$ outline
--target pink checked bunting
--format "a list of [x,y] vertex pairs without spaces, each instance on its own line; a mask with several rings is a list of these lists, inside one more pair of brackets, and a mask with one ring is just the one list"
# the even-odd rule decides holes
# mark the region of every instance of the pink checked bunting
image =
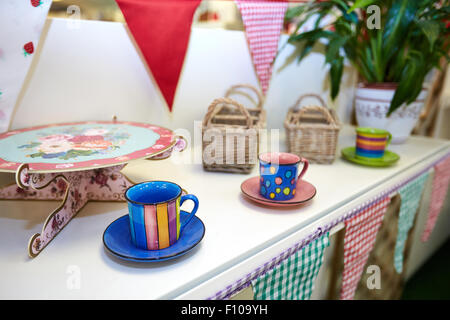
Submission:
[[279,38],[282,30],[285,13],[288,6],[288,2],[281,0],[235,0],[241,14],[245,29],[250,52],[252,57],[254,66],[264,95],[268,89],[272,71],[272,64],[277,52]]
[[386,197],[363,209],[354,217],[345,222],[346,230],[344,241],[344,268],[342,276],[342,284],[340,296],[342,300],[349,300],[353,299],[356,289],[361,277],[363,270],[373,246],[380,226],[383,220],[385,213],[390,202],[390,197]]
[[426,224],[424,231],[422,235],[422,241],[426,242],[434,228],[436,222],[440,213],[444,202],[446,198],[447,191],[450,180],[450,157],[448,157],[434,166],[434,175],[432,187],[432,191],[429,209],[428,216]]

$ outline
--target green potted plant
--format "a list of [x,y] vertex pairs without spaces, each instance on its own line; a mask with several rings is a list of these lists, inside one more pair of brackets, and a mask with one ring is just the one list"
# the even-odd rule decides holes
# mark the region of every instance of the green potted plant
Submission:
[[[344,67],[344,57],[355,67],[361,79],[356,89],[355,104],[358,125],[386,129],[392,133],[394,142],[400,143],[406,140],[416,123],[424,103],[425,91],[423,85],[426,75],[435,67],[439,67],[441,59],[449,60],[448,21],[450,14],[449,0],[330,0],[309,2],[289,9],[286,15],[286,21],[295,20],[296,30],[290,35],[288,42],[299,46],[299,62],[309,54],[317,42],[325,40],[325,63],[330,67],[329,72],[331,95],[333,99],[338,95]],[[312,25],[312,29],[302,33],[297,32],[307,22]]]

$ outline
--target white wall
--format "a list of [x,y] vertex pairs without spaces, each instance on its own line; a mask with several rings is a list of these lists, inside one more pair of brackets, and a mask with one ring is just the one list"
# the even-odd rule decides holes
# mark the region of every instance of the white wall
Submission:
[[[210,101],[222,95],[232,84],[245,83],[257,85],[257,80],[251,61],[244,33],[239,31],[199,28],[193,28],[183,70],[178,87],[172,114],[168,110],[146,67],[122,23],[79,20],[49,19],[46,23],[42,40],[11,122],[11,129],[26,127],[33,125],[71,121],[94,120],[110,120],[114,114],[121,120],[131,120],[149,122],[174,129],[181,128],[192,130],[194,120],[202,120]],[[289,44],[281,53],[274,66],[273,75],[265,106],[268,113],[268,128],[283,128],[283,123],[287,110],[301,94],[310,92],[322,94],[322,98],[328,98],[326,73],[323,56],[315,52],[298,66],[296,62],[286,65],[287,60],[295,48]],[[353,97],[354,72],[349,72],[344,81],[339,99],[339,114],[344,121],[349,118]],[[288,37],[284,35],[280,42],[280,48]]]

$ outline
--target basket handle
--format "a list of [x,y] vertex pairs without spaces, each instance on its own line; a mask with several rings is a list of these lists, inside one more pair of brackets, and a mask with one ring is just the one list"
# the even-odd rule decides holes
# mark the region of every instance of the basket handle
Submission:
[[294,105],[293,108],[294,111],[298,110],[300,105],[304,98],[310,97],[315,98],[321,103],[321,105],[328,109],[328,107],[326,103],[324,101],[319,95],[315,94],[305,94],[301,96],[300,96]]
[[256,108],[261,109],[262,109],[264,98],[259,90],[255,87],[249,84],[239,84],[231,86],[227,91],[226,90],[225,97],[228,98],[231,93],[236,89],[243,88],[247,88],[256,93],[257,99],[258,99]]
[[[310,111],[317,111],[323,114],[325,117],[328,123],[331,124],[336,123],[335,119],[332,116],[330,112],[326,107],[318,106],[306,106],[302,108],[301,108],[299,112],[295,113],[292,119],[293,124],[294,123],[298,123],[305,112]],[[296,108],[292,109],[295,110],[295,109]]]
[[228,98],[217,98],[211,103],[205,116],[203,120],[203,125],[208,127],[211,123],[211,120],[220,112],[225,105],[231,105],[235,107],[246,117],[247,127],[252,129],[253,125],[253,121],[249,113],[243,105],[232,99]]

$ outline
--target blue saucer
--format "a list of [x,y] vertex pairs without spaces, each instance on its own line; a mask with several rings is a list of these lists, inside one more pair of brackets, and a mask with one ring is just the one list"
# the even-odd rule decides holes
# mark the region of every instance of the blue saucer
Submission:
[[[163,261],[180,257],[196,246],[202,239],[205,232],[205,228],[203,222],[196,216],[186,225],[178,241],[170,247],[159,250],[146,250],[138,248],[132,243],[130,231],[129,216],[128,214],[119,218],[110,224],[106,229],[103,235],[103,242],[105,247],[110,253],[119,258],[124,260],[138,262],[150,262]],[[189,213],[182,211],[180,213],[180,221],[188,217]]]

